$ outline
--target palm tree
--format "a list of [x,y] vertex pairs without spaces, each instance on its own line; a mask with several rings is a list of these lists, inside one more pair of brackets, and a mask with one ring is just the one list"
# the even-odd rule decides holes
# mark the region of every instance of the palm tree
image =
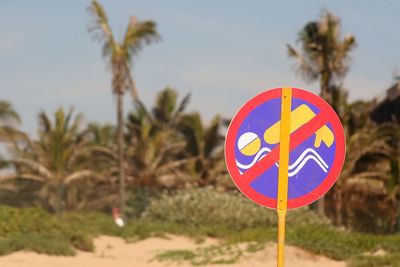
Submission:
[[128,133],[127,137],[130,149],[128,150],[130,171],[132,179],[135,179],[136,184],[146,188],[151,188],[170,186],[176,188],[181,181],[182,183],[183,173],[180,168],[187,161],[182,152],[185,146],[185,142],[177,131],[178,124],[189,101],[190,96],[186,95],[181,101],[178,101],[178,95],[176,91],[167,87],[157,95],[156,102],[151,112],[139,101],[136,102],[134,111],[129,114],[128,121]]
[[358,100],[346,105],[345,112],[341,117],[342,123],[345,129],[346,137],[350,137],[371,124],[370,118],[370,114],[372,106],[372,103],[369,101]]
[[141,22],[137,21],[135,17],[132,17],[128,25],[122,42],[118,42],[114,37],[113,33],[109,25],[107,16],[102,6],[96,1],[92,1],[88,9],[94,21],[89,28],[89,31],[93,33],[94,38],[102,42],[103,46],[102,51],[103,56],[106,60],[112,74],[112,91],[117,100],[117,136],[118,158],[120,193],[120,207],[123,217],[125,208],[125,178],[123,170],[123,163],[124,159],[123,150],[123,129],[124,125],[123,112],[123,98],[125,91],[129,90],[134,98],[138,100],[138,94],[131,73],[131,62],[134,56],[138,54],[145,44],[150,44],[152,41],[160,39],[156,29],[156,24],[151,21],[145,21]]
[[328,103],[332,104],[332,93],[331,88],[335,78],[339,79],[344,77],[348,70],[350,61],[350,52],[356,47],[356,41],[353,35],[348,34],[341,38],[340,25],[340,19],[328,11],[325,11],[318,21],[312,21],[306,24],[299,34],[298,41],[301,46],[301,52],[297,50],[292,46],[287,43],[288,53],[289,57],[294,58],[297,64],[297,69],[306,81],[320,81],[320,94]]
[[202,122],[201,117],[199,113],[194,113],[190,114],[187,114],[183,116],[179,124],[179,130],[184,135],[186,142],[186,154],[190,159],[190,164],[188,164],[189,172],[192,175],[197,178],[197,182],[202,186],[211,184],[216,185],[219,179],[225,173],[225,165],[223,159],[223,138],[220,133],[222,121],[218,115],[213,118],[209,126],[205,126]]
[[[334,196],[335,222],[337,225],[341,225],[345,222],[344,215],[349,218],[353,212],[350,207],[354,210],[360,208],[350,204],[351,200],[360,195],[361,191],[363,196],[371,195],[372,191],[375,191],[376,185],[380,186],[387,176],[387,173],[383,170],[388,168],[381,166],[390,158],[390,154],[391,149],[388,145],[380,127],[375,126],[369,121],[361,128],[352,134],[347,136],[347,141],[346,160],[341,175],[332,191]],[[349,226],[349,221],[347,218],[347,223]],[[380,171],[376,171],[377,167]]]
[[[369,112],[371,108],[371,103],[367,101],[363,101],[359,100],[349,104],[347,100],[348,94],[346,90],[338,86],[332,86],[332,104],[339,117],[342,122],[346,139],[346,160],[342,171],[338,180],[330,191],[326,194],[327,202],[327,206],[331,208],[326,215],[331,215],[334,221],[338,225],[344,224],[344,215],[347,204],[344,199],[344,192],[348,179],[353,177],[356,164],[366,155],[372,155],[380,152],[382,148],[382,141],[377,138],[376,127],[369,119]],[[366,178],[366,172],[361,175]]]
[[394,122],[388,122],[383,124],[379,125],[380,138],[386,140],[388,147],[388,152],[387,162],[389,166],[389,172],[384,181],[384,184],[386,192],[386,198],[388,210],[388,215],[387,232],[395,232],[400,226],[400,207],[399,203],[400,197],[400,133],[400,127],[398,123]]
[[110,125],[106,124],[103,125],[95,123],[90,123],[86,130],[88,134],[89,140],[91,147],[91,154],[95,161],[92,167],[94,169],[101,172],[104,175],[109,177],[109,182],[113,183],[116,177],[118,181],[118,150],[115,141],[116,132],[114,127]]
[[39,123],[38,140],[32,140],[26,136],[25,142],[19,142],[15,148],[13,158],[6,161],[15,168],[15,173],[4,175],[0,178],[1,181],[8,181],[23,180],[32,182],[37,185],[40,190],[39,195],[57,214],[61,213],[68,204],[65,200],[70,199],[68,189],[76,182],[85,178],[93,178],[97,175],[91,170],[86,167],[86,163],[90,160],[87,133],[80,130],[83,115],[79,114],[74,117],[72,109],[67,113],[61,108],[56,111],[53,123],[44,111],[39,114]]
[[398,202],[400,198],[399,153],[399,147],[400,127],[395,123],[387,123],[379,125],[374,124],[368,117],[369,103],[358,101],[349,105],[350,114],[346,114],[347,130],[347,142],[346,161],[342,171],[341,177],[335,185],[334,189],[330,192],[333,197],[332,204],[335,212],[334,217],[337,225],[344,225],[361,230],[385,232],[394,232],[399,225],[400,209]]
[[[116,127],[109,124],[90,123],[87,128],[88,135],[91,148],[90,149],[93,161],[90,161],[91,169],[94,169],[106,179],[96,180],[97,183],[95,184],[97,193],[93,192],[92,197],[97,200],[95,201],[88,202],[92,208],[98,209],[111,208],[110,205],[114,206],[117,201],[118,203],[119,196],[119,192],[118,188],[119,184],[118,177],[118,153],[117,144],[115,143],[116,131]],[[126,166],[126,162],[124,162],[124,166]],[[124,174],[126,169],[124,168]]]
[[[12,105],[8,102],[3,100],[0,100],[0,141],[8,142],[13,140],[16,135],[17,132],[14,127],[15,125],[20,124],[20,118],[17,112],[13,109]],[[1,165],[0,163],[0,168],[6,167],[8,165],[3,163]],[[1,154],[0,155],[0,160],[4,159],[3,158]]]
[[[351,34],[347,34],[342,39],[340,29],[340,19],[326,10],[318,21],[312,21],[306,24],[299,34],[298,41],[301,45],[301,52],[297,50],[292,46],[287,43],[288,52],[288,56],[296,60],[297,68],[300,73],[306,81],[320,81],[320,94],[330,105],[334,104],[335,95],[340,97],[341,93],[334,90],[334,78],[339,79],[344,77],[348,70],[349,66],[351,50],[355,48],[356,44],[356,40]],[[325,216],[324,199],[323,196],[317,204],[319,214]],[[336,111],[339,108],[334,107]]]
[[115,127],[109,124],[108,124],[89,123],[87,128],[88,134],[89,132],[91,142],[95,145],[105,147],[110,147],[115,145]]
[[152,110],[152,115],[154,119],[156,124],[161,128],[176,128],[190,100],[190,94],[187,94],[178,104],[178,94],[173,88],[167,87],[160,92],[159,92],[157,96],[155,105]]

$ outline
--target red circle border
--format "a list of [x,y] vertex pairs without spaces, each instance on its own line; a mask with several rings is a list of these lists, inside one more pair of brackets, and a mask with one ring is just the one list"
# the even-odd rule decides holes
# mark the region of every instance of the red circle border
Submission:
[[[335,183],[340,173],[344,163],[345,155],[345,139],[343,127],[338,116],[331,106],[320,97],[306,90],[298,88],[292,88],[292,98],[299,98],[316,106],[321,112],[324,111],[327,115],[327,123],[330,122],[335,136],[336,145],[335,158],[332,167],[324,181],[312,191],[300,197],[288,200],[288,209],[294,209],[308,205],[322,197]],[[232,120],[227,131],[225,143],[225,156],[227,168],[233,181],[240,191],[251,200],[258,204],[269,208],[276,209],[277,205],[277,200],[266,196],[259,193],[250,186],[251,185],[242,179],[236,164],[234,152],[236,136],[240,126],[243,121],[252,110],[258,106],[272,99],[281,97],[282,88],[275,88],[262,92],[254,97],[242,106]]]

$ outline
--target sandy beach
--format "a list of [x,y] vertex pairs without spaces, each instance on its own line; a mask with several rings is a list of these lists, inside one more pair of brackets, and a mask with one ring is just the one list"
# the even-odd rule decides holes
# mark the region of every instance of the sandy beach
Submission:
[[[147,267],[177,266],[184,267],[192,266],[189,262],[160,262],[153,259],[157,253],[168,250],[181,249],[194,249],[219,243],[213,239],[208,239],[198,245],[194,241],[184,237],[176,236],[170,236],[167,238],[150,238],[133,243],[127,243],[123,240],[119,238],[106,236],[101,236],[95,239],[95,245],[96,249],[94,253],[82,252],[78,252],[76,256],[69,257],[61,256],[51,256],[23,251],[0,257],[0,266],[11,267],[17,266],[22,267],[31,267],[35,266],[46,267],[68,267],[73,266],[96,267],[132,267],[134,266]],[[315,267],[319,266],[330,267],[345,267],[345,263],[332,260],[325,257],[315,255],[302,249],[286,246],[286,267]],[[237,267],[248,266],[260,267],[271,266],[276,266],[276,249],[274,244],[270,244],[264,249],[254,253],[249,253],[244,255],[239,262],[225,266]]]

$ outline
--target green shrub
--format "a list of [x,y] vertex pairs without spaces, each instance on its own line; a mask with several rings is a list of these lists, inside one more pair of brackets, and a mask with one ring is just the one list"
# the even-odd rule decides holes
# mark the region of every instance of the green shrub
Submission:
[[[126,226],[122,228],[117,227],[110,215],[92,212],[78,212],[66,213],[61,216],[56,216],[36,208],[14,208],[6,206],[0,206],[0,255],[20,250],[29,250],[41,253],[57,255],[73,255],[76,249],[88,251],[93,251],[93,237],[102,234],[117,236],[133,241],[151,236],[161,236],[166,233],[170,233],[196,237],[210,236],[219,237],[226,241],[218,247],[203,250],[195,251],[195,262],[203,262],[208,259],[212,262],[219,262],[221,258],[213,256],[215,251],[220,254],[220,249],[230,248],[238,243],[249,242],[258,247],[269,241],[275,242],[277,237],[277,230],[276,226],[277,216],[275,211],[259,207],[238,193],[228,193],[218,192],[210,188],[177,191],[173,194],[163,194],[157,198],[153,198],[142,217],[128,221]],[[400,234],[388,236],[359,233],[336,228],[306,209],[288,211],[286,235],[287,244],[294,245],[339,260],[350,260],[351,266],[395,266],[394,262],[399,262],[400,248]],[[161,254],[167,258],[174,258],[183,259],[190,258],[192,254],[182,251]],[[235,249],[232,253],[222,254],[228,256],[222,260],[236,259],[240,251]],[[383,256],[373,256],[375,252],[381,249],[388,254]]]
[[0,236],[3,237],[11,235],[17,233],[30,233],[34,232],[38,233],[52,229],[55,223],[51,215],[41,209],[35,208],[24,208],[20,209],[11,207],[4,206],[0,206]]
[[[390,255],[400,255],[400,236],[399,234],[388,236],[362,233],[339,229],[331,226],[326,226],[304,225],[305,226],[295,227],[287,229],[287,242],[289,244],[304,248],[318,254],[321,254],[337,260],[347,260],[355,256],[373,252],[381,249],[385,251]],[[371,256],[370,258],[377,261],[382,260],[391,260],[391,257],[385,257],[373,259]],[[361,255],[359,259],[366,260]],[[368,266],[376,266],[374,265],[365,265]]]
[[[240,193],[236,193],[217,192],[215,189],[209,188],[176,191],[172,194],[163,194],[158,198],[151,200],[150,205],[144,213],[142,218],[146,219],[172,223],[183,225],[189,225],[194,227],[215,226],[223,226],[232,229],[239,230],[254,227],[269,227],[276,226],[277,220],[277,216],[275,211],[258,206],[249,200]],[[328,224],[327,220],[319,217],[313,212],[306,209],[300,209],[288,212],[287,225],[321,224]]]
[[101,234],[115,236],[120,236],[122,232],[122,229],[116,225],[112,217],[112,216],[105,214],[97,212],[69,212],[64,214],[60,219],[64,224],[69,226],[69,228],[75,228],[75,230],[82,231],[91,235],[96,236]]
[[237,245],[226,244],[224,245],[215,245],[203,248],[199,248],[193,251],[189,250],[172,250],[161,252],[155,255],[153,259],[161,262],[182,262],[186,261],[191,263],[191,265],[195,266],[199,266],[219,264],[232,264],[237,262],[243,254],[244,250]]
[[359,255],[355,257],[354,257],[348,262],[348,266],[351,267],[378,267],[387,266],[396,267],[400,267],[400,254],[398,253],[397,253],[392,255],[376,256]]
[[63,255],[70,256],[75,254],[75,252],[68,240],[55,237],[51,236],[47,236],[34,233],[32,234],[15,234],[5,238],[0,238],[0,255],[4,255],[15,251],[22,250],[28,250],[33,251],[39,253],[43,253],[53,255]]
[[36,208],[16,208],[5,206],[0,206],[0,254],[11,253],[9,252],[25,249],[35,251],[39,253],[53,254],[58,255],[74,255],[74,248],[87,251],[93,251],[94,247],[92,237],[96,233],[85,228],[85,224],[73,223],[72,222],[50,214],[43,210]]

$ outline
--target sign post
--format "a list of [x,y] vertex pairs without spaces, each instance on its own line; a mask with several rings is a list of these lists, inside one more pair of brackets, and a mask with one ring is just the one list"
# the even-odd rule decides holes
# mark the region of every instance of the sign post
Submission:
[[277,267],[284,267],[284,262],[285,223],[287,210],[305,206],[315,201],[321,197],[332,187],[341,171],[344,162],[345,148],[344,131],[337,115],[331,107],[320,97],[302,89],[292,88],[276,88],[259,94],[245,104],[238,112],[232,120],[227,133],[225,145],[225,157],[228,170],[237,187],[250,199],[260,205],[277,210],[278,218]]
[[290,133],[291,107],[292,93],[290,88],[282,88],[282,96],[280,137],[279,169],[278,186],[278,202],[277,206],[278,220],[278,246],[277,257],[278,267],[284,267],[284,250],[285,232],[285,228],[287,208],[288,186],[288,179],[289,157]]

